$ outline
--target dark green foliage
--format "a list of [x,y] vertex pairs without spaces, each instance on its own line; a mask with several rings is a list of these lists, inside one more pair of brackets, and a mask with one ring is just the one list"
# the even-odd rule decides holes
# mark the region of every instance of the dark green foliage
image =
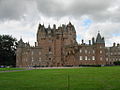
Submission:
[[16,52],[15,54],[17,42],[16,38],[11,37],[13,36],[5,35],[0,35],[0,65],[11,66],[9,65],[15,66],[15,63],[16,59],[15,61],[16,57]]
[[116,61],[115,60],[114,65],[120,65],[120,61]]
[[0,71],[10,71],[17,70],[15,71],[20,70],[26,70],[23,68],[0,68]]

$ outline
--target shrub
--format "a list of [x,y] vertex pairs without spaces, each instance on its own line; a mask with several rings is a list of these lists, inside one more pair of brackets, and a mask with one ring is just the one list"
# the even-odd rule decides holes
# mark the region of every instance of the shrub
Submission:
[[120,61],[116,61],[115,60],[114,65],[120,65]]

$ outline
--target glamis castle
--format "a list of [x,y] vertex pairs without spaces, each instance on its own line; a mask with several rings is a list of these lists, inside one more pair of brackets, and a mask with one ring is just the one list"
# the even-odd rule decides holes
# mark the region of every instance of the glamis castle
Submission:
[[49,25],[48,28],[45,28],[44,25],[39,24],[37,34],[37,41],[35,42],[35,46],[33,47],[30,46],[29,43],[24,43],[22,39],[19,40],[18,47],[16,53],[16,66],[19,67],[30,67],[35,66],[48,67],[52,67],[71,66],[90,65],[112,65],[114,61],[120,61],[120,45],[114,43],[112,47],[105,47],[105,41],[103,36],[102,38],[99,32],[96,38],[93,37],[92,40],[89,40],[89,44],[84,43],[84,41],[83,39],[81,44],[79,44],[77,43],[76,38],[76,31],[74,25],[72,25],[69,21],[69,24],[60,26],[61,27],[56,28],[56,24],[55,26],[54,24],[52,29]]

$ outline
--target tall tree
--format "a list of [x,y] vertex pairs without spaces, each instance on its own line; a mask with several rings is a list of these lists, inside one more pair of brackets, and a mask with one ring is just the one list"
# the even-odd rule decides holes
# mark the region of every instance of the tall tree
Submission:
[[17,43],[17,39],[12,37],[13,36],[7,35],[0,35],[0,65],[8,65],[6,66],[10,65],[15,66],[16,60],[16,52],[15,54]]

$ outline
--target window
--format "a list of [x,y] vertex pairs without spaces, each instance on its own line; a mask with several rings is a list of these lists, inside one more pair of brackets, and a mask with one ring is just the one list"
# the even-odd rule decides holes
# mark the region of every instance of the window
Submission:
[[108,55],[108,53],[105,54]]
[[89,51],[89,54],[91,54],[91,51]]
[[41,55],[41,52],[39,52],[39,55]]
[[51,38],[50,40],[49,38],[48,42],[52,42]]
[[41,57],[39,57],[39,61],[41,62]]
[[93,50],[93,54],[95,54],[95,50]]
[[51,35],[47,36],[50,38],[51,38]]
[[32,63],[34,61],[32,56]]
[[49,46],[49,52],[51,52],[51,48]]
[[41,60],[41,57],[39,57],[39,60]]
[[85,60],[87,60],[87,56],[85,56]]
[[82,56],[80,56],[80,60],[82,60]]
[[82,49],[80,49],[79,52],[82,53]]
[[120,56],[120,51],[118,53]]
[[89,60],[91,60],[90,56],[88,59]]
[[101,62],[103,59],[101,56],[100,58]]
[[48,34],[52,33],[50,32],[52,31],[48,30]]
[[32,55],[35,53],[32,51],[31,54]]
[[102,50],[100,50],[100,54],[102,54]]
[[106,58],[106,61],[108,61],[108,58]]
[[92,60],[95,60],[95,56],[92,56]]
[[59,39],[59,36],[57,36],[56,39]]
[[85,50],[86,55],[87,54],[87,50]]
[[51,60],[51,58],[48,59]]
[[111,54],[112,55],[113,55],[112,51]]
[[49,54],[53,53],[52,52],[51,47],[49,47]]

